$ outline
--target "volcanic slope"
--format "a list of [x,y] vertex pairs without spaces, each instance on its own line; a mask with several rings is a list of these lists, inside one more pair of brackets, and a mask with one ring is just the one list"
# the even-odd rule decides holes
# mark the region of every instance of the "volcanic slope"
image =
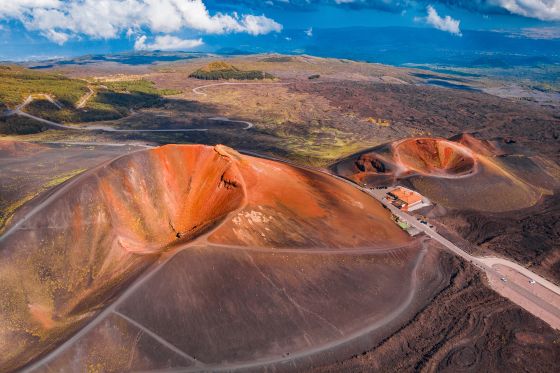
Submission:
[[560,252],[558,245],[560,234],[558,201],[560,197],[560,167],[553,160],[531,152],[510,139],[483,140],[469,134],[462,134],[449,139],[419,138],[406,139],[367,150],[342,160],[331,167],[334,172],[358,183],[373,186],[393,185],[397,182],[417,190],[435,202],[435,208],[420,211],[438,224],[442,234],[451,234],[454,241],[464,237],[462,246],[476,256],[506,256],[555,282],[560,284]]
[[[382,316],[409,304],[415,281],[397,281],[404,275],[412,278],[415,266],[422,262],[423,250],[391,221],[389,213],[374,200],[347,184],[321,173],[300,169],[284,164],[242,155],[224,146],[168,145],[164,147],[136,152],[113,160],[67,181],[48,194],[25,205],[25,213],[16,216],[0,238],[0,371],[14,370],[54,349],[92,319],[97,320],[87,327],[102,327],[127,309],[111,312],[98,322],[99,315],[114,310],[108,308],[121,293],[121,303],[127,287],[135,295],[130,284],[148,286],[141,292],[154,294],[151,308],[145,303],[129,312],[130,317],[150,321],[151,316],[174,304],[182,304],[184,308],[172,310],[180,320],[198,307],[188,299],[191,290],[198,285],[202,290],[210,284],[208,276],[241,275],[230,271],[225,264],[251,266],[257,271],[252,275],[265,276],[270,292],[270,307],[285,311],[285,301],[297,305],[298,310],[309,309],[301,304],[319,299],[320,291],[308,300],[302,293],[300,303],[291,298],[278,298],[276,281],[285,281],[287,290],[296,273],[305,269],[312,274],[314,265],[304,266],[301,258],[274,260],[274,249],[315,251],[319,254],[326,249],[365,253],[363,272],[354,279],[357,284],[366,277],[380,297],[372,299]],[[181,298],[184,303],[165,303],[171,299],[158,299],[163,292],[154,290],[160,283],[140,283],[142,272],[166,275],[165,284],[175,284],[193,266],[189,281],[195,281],[183,293],[167,295]],[[259,259],[248,254],[231,257],[230,252],[246,253],[252,250],[270,252],[272,256],[267,261],[279,274],[266,275],[258,266]],[[204,328],[210,341],[221,336],[208,331],[217,315],[209,304],[210,310],[202,309],[208,324],[188,324],[192,328]],[[193,337],[173,335],[174,317],[163,329],[187,349],[193,346]],[[231,345],[207,356],[211,362],[234,361],[237,355],[228,356]],[[241,282],[235,291],[244,296],[255,291],[254,279],[249,276],[246,283]],[[323,269],[344,281],[346,271],[338,267],[336,260]],[[304,345],[324,328],[316,325],[299,337]],[[343,320],[325,321],[325,316],[314,317],[321,323],[333,324],[335,334],[346,325]],[[269,346],[254,338],[251,343],[260,344],[265,357],[278,343],[271,337]],[[130,322],[124,327],[122,317],[118,321],[122,332],[138,330],[138,325]],[[146,335],[136,347],[151,346],[153,336]],[[211,255],[215,263],[210,269],[199,256]],[[71,359],[88,365],[82,351]],[[194,246],[208,247],[208,254],[192,252]],[[185,359],[166,349],[171,362]],[[109,371],[111,356],[93,359],[106,362]],[[95,329],[98,336],[110,334],[108,329]],[[316,338],[326,341],[333,337],[329,333]],[[288,346],[294,337],[288,334],[283,342]],[[361,310],[372,314],[372,304]],[[257,315],[248,314],[248,320],[258,320]],[[158,348],[166,350],[165,345],[149,350],[157,354]],[[296,270],[287,274],[286,264]],[[125,368],[117,363],[112,369],[120,370]],[[177,267],[168,273],[166,264]],[[323,313],[327,308],[321,307],[313,312]],[[348,256],[346,264],[358,260]],[[313,303],[309,308],[317,308],[321,303]],[[216,274],[213,268],[221,268],[222,273]],[[129,335],[122,340],[135,341]],[[354,286],[352,280],[343,286]],[[138,313],[145,306],[149,311]],[[244,345],[233,339],[235,345]]]
[[492,212],[503,212],[517,210],[535,205],[545,195],[551,195],[560,185],[560,173],[557,165],[539,156],[532,155],[507,141],[501,139],[492,141],[480,140],[469,134],[464,134],[448,140],[439,138],[410,138],[374,148],[349,157],[335,164],[330,168],[337,174],[359,183],[376,186],[394,184],[400,181],[411,186],[438,204],[447,208]]

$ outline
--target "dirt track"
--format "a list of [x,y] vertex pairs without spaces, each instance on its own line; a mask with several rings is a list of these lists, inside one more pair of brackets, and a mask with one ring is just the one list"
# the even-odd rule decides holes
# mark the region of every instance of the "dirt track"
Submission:
[[[43,96],[48,100],[59,108],[62,107],[53,99],[48,95],[39,94],[41,95],[31,95],[27,97],[27,99],[14,110],[9,110],[3,114],[6,116],[18,115],[44,123],[52,127],[68,130],[73,130],[78,131],[82,130],[87,131],[101,131],[119,133],[149,133],[184,132],[205,132],[211,130],[208,128],[188,128],[166,129],[120,129],[104,125],[70,126],[44,119],[25,112],[22,110],[28,105],[35,100],[35,96]],[[223,117],[214,117],[208,119],[212,121],[219,121],[227,123],[236,123],[243,124],[246,126],[242,130],[250,130],[255,125],[252,123],[247,121],[235,120]],[[91,89],[90,96],[86,96],[80,101],[79,105],[85,105],[87,101],[94,93]]]
[[[522,289],[519,285],[511,282],[501,283],[500,288],[506,287],[511,289],[511,291],[501,294],[536,316],[541,318],[555,329],[560,330],[560,308],[553,305],[560,303],[560,287],[554,284],[533,272],[512,261],[500,258],[476,257],[469,254],[448,240],[426,225],[422,224],[413,217],[390,204],[385,198],[385,191],[362,188],[356,184],[340,177],[333,176],[359,189],[377,199],[394,214],[434,239],[455,254],[469,262],[485,272],[489,277],[494,279],[490,283],[491,285],[496,284],[495,279],[499,279],[503,276],[492,267],[498,263],[504,265],[536,281],[536,287],[541,286],[552,291],[548,296],[555,297],[552,301],[535,295]],[[264,156],[267,158],[282,161],[273,157]],[[525,277],[521,277],[521,282],[525,281]],[[511,279],[520,281],[519,277]]]
[[[0,239],[6,257],[15,258],[31,250],[32,262],[45,267],[52,258],[67,257],[83,258],[82,249],[87,251],[103,270],[92,284],[81,276],[89,264],[59,267],[54,264],[49,276],[74,276],[69,297],[58,298],[56,311],[46,308],[44,298],[29,299],[25,305],[15,297],[9,298],[25,309],[32,309],[28,321],[35,326],[38,319],[47,339],[51,330],[51,313],[89,314],[90,294],[100,289],[94,300],[106,298],[104,280],[126,289],[123,294],[146,294],[158,284],[182,282],[175,279],[129,285],[119,274],[132,275],[154,260],[157,253],[171,245],[173,249],[155,264],[165,266],[167,261],[176,263],[175,253],[186,252],[174,266],[200,268],[200,277],[212,273],[207,265],[191,264],[192,260],[209,261],[199,256],[212,251],[216,265],[225,266],[224,260],[233,261],[218,272],[236,270],[235,276],[250,276],[234,288],[251,302],[258,300],[246,292],[263,291],[269,305],[259,301],[255,305],[271,312],[269,322],[279,323],[278,329],[246,328],[246,344],[238,345],[240,357],[234,360],[242,365],[259,360],[275,362],[291,359],[277,355],[278,342],[296,356],[295,351],[306,351],[315,346],[329,346],[341,335],[354,335],[366,325],[382,327],[398,316],[410,297],[415,295],[414,284],[396,280],[405,274],[412,276],[416,265],[422,265],[423,250],[389,222],[387,213],[373,200],[355,189],[327,175],[237,154],[223,147],[185,146],[168,146],[131,154],[86,172],[62,185],[41,200],[33,201],[20,220],[11,225]],[[143,328],[147,328],[187,353],[202,345],[200,340],[169,334],[176,330],[198,334],[211,326],[212,319],[223,315],[201,310],[188,317],[183,314],[197,305],[184,295],[192,291],[167,294],[179,300],[160,302],[170,308],[187,303],[170,313],[190,324],[182,328],[173,328],[174,322],[150,326],[150,316],[157,308],[137,314],[138,306],[120,313],[135,320]],[[176,249],[173,244],[194,227],[205,228],[204,210],[214,215],[222,211],[208,206],[208,200],[219,201],[224,207],[224,199],[233,203],[246,201],[218,226],[213,228],[187,250]],[[345,318],[333,307],[324,307],[324,292],[348,294],[356,304],[357,317]],[[234,347],[227,345],[202,359],[213,367],[232,360],[225,353]],[[310,284],[320,280],[322,292],[313,292],[312,298],[288,279],[297,275]],[[85,328],[64,347],[101,331],[107,322],[103,319]],[[46,282],[35,279],[33,266],[26,266],[27,288],[37,289],[36,294],[51,294],[40,290]],[[184,208],[184,201],[168,205],[170,211],[151,208],[164,200],[175,200],[178,196],[193,204],[202,203],[202,207]],[[227,316],[244,315],[247,323],[261,323],[260,311],[250,308]],[[148,227],[135,225],[138,208],[147,213],[157,213]],[[172,174],[171,169],[196,170],[188,183],[177,181],[187,176]],[[190,277],[194,286],[203,288],[214,283]],[[42,349],[34,340],[24,339],[30,345],[25,354]],[[360,269],[350,282],[343,279],[356,264]],[[122,188],[123,181],[127,185],[138,184],[133,198],[127,195],[129,187]],[[207,347],[195,355],[212,351],[211,347],[218,335],[212,334]],[[262,359],[253,359],[247,354],[258,346]],[[112,315],[113,301],[94,307],[107,308],[107,317]],[[23,309],[16,312],[8,311],[7,319],[27,314]],[[44,256],[51,247],[62,249],[62,254]],[[209,198],[208,180],[215,184],[215,197]],[[352,228],[338,223],[349,219],[356,222]],[[158,276],[184,273],[164,270]],[[215,282],[232,283],[230,275]],[[359,291],[371,292],[372,296],[364,299]],[[285,235],[286,227],[292,227],[290,238]],[[198,196],[182,193],[186,187]],[[59,241],[60,236],[68,240],[68,246]],[[300,335],[298,344],[293,342],[294,335]],[[47,251],[33,250],[38,244]],[[354,286],[365,280],[368,286]],[[240,302],[237,307],[246,307],[247,302]],[[227,247],[229,242],[236,246],[234,250]],[[125,295],[121,305],[129,304]],[[100,219],[95,210],[107,217]],[[263,243],[256,251],[255,242]],[[213,236],[207,244],[205,235]],[[246,287],[256,281],[261,285]],[[272,334],[262,341],[265,332]],[[380,287],[387,280],[390,286]],[[199,251],[201,243],[208,246]],[[56,232],[71,232],[61,236]],[[39,236],[42,243],[33,242]],[[209,289],[200,295],[213,293]],[[289,285],[293,290],[282,290]],[[7,258],[2,265],[9,266]]]

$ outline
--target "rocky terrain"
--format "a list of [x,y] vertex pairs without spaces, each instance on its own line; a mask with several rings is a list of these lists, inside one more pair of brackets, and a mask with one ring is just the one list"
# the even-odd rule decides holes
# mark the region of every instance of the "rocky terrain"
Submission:
[[[127,105],[122,118],[87,124],[66,120],[63,128],[15,115],[0,119],[0,230],[0,372],[25,367],[40,372],[182,370],[311,371],[558,371],[559,333],[492,291],[485,276],[423,236],[411,238],[392,221],[390,213],[366,193],[321,171],[330,171],[360,185],[379,186],[401,184],[425,194],[435,205],[420,212],[444,235],[471,254],[507,257],[558,283],[560,278],[558,190],[560,181],[557,106],[487,95],[497,83],[479,76],[460,77],[461,87],[434,87],[432,80],[459,81],[443,73],[307,56],[234,56],[226,62],[240,71],[265,71],[276,80],[207,82],[188,76],[216,60],[211,56],[135,66],[101,61],[80,65],[52,65],[46,78],[60,74],[93,82],[90,106],[74,109],[83,116],[105,97],[105,87],[119,90],[118,101],[130,98],[134,87],[158,93],[158,105]],[[287,159],[305,168],[247,154]],[[47,114],[54,120],[64,113],[51,105]],[[41,118],[41,104],[25,109]],[[82,89],[73,99],[87,99]]]
[[469,266],[445,254],[441,263],[451,272],[445,284],[429,305],[423,308],[406,324],[381,342],[348,358],[310,370],[314,372],[360,372],[374,370],[382,370],[388,372],[416,371],[430,372],[520,371],[537,372],[552,372],[560,369],[560,362],[555,358],[560,352],[560,335],[547,327],[542,321],[538,320],[487,288],[484,284],[485,280]]
[[429,198],[436,206],[422,212],[441,224],[443,229],[450,229],[473,245],[474,249],[466,245],[467,250],[475,250],[478,255],[501,255],[535,269],[554,281],[559,281],[558,226],[558,193],[560,186],[560,168],[545,157],[536,155],[520,146],[505,139],[482,140],[467,133],[450,139],[416,138],[403,140],[371,149],[347,158],[332,166],[332,171],[361,184],[375,186],[401,183],[413,188]]

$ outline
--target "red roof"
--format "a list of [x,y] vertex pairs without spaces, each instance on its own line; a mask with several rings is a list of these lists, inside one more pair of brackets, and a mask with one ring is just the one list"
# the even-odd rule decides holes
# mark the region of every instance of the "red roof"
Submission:
[[405,189],[399,187],[391,191],[391,193],[398,197],[401,200],[405,202],[409,205],[411,205],[422,201],[422,196],[418,193]]

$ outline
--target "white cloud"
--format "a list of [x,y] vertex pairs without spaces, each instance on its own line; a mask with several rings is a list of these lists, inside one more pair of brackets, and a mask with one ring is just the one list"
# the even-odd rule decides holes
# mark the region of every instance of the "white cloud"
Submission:
[[60,45],[64,44],[69,38],[67,34],[55,31],[55,30],[50,29],[42,32],[43,35],[54,42]]
[[259,35],[266,34],[273,31],[275,32],[279,32],[282,30],[282,26],[273,20],[263,16],[245,15],[240,21],[240,26],[242,27],[235,31],[238,32],[247,32],[252,35]]
[[48,7],[55,8],[59,7],[61,5],[61,1],[57,0],[9,0],[7,1],[2,1],[2,4],[0,6],[0,18],[17,18],[28,9],[40,8],[44,8]]
[[444,31],[460,36],[462,35],[460,29],[460,21],[452,18],[448,15],[444,17],[439,16],[439,15],[433,6],[429,5],[427,7],[427,17],[422,19],[428,24],[439,30]]
[[502,7],[512,13],[515,14],[547,21],[556,21],[560,20],[560,0],[492,0],[493,3]]
[[154,33],[170,33],[188,29],[210,34],[239,33],[244,32],[253,35],[259,35],[271,32],[280,32],[283,26],[266,16],[244,15],[240,16],[235,12],[230,14],[218,13],[211,15],[202,0],[32,0],[9,0],[0,7],[0,19],[13,19],[21,21],[28,30],[38,31],[55,42],[62,43],[70,38],[82,35],[99,39],[115,38],[125,32],[130,35],[129,31],[148,30]]
[[154,51],[152,50],[176,51],[189,50],[204,44],[202,39],[183,39],[173,36],[169,35],[157,36],[153,43],[146,43],[147,37],[144,35],[136,39],[134,46],[134,50],[147,50]]

